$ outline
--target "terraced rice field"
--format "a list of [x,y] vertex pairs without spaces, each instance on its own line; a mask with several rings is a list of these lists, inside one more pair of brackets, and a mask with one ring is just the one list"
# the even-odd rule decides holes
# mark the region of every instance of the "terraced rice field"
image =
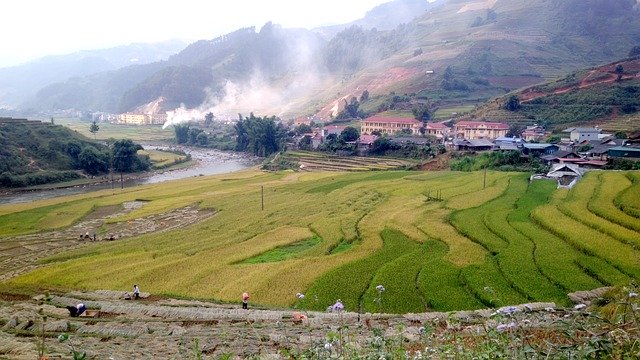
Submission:
[[[144,205],[107,221],[124,224],[194,205],[203,210],[215,210],[215,214],[186,227],[85,246],[42,260],[37,269],[0,283],[0,289],[99,289],[128,290],[134,282],[150,293],[236,303],[244,290],[250,293],[252,302],[266,306],[324,310],[339,298],[350,311],[395,313],[471,309],[537,301],[552,301],[565,306],[568,292],[640,280],[640,197],[638,172],[591,172],[572,190],[557,190],[553,181],[530,181],[521,173],[487,172],[486,187],[482,173],[386,171],[330,171],[265,173],[252,170],[229,175],[191,179],[127,189],[112,194],[110,190],[71,197],[0,207],[0,243],[15,243],[16,236],[67,227],[100,210],[136,200]],[[0,269],[1,276],[13,269]]]
[[393,170],[406,168],[414,164],[409,161],[398,159],[370,157],[349,157],[329,155],[315,152],[294,151],[283,154],[288,160],[296,162],[300,164],[300,170],[305,171],[360,171],[383,170]]

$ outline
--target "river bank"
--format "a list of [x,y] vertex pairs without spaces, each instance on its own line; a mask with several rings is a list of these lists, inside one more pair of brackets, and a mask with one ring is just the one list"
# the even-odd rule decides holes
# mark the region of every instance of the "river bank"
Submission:
[[261,159],[244,153],[218,151],[213,149],[206,149],[181,146],[174,146],[146,144],[145,148],[161,150],[179,150],[191,155],[192,160],[188,163],[183,163],[167,169],[131,174],[113,174],[61,183],[51,184],[19,189],[0,189],[0,204],[6,204],[27,202],[106,189],[113,189],[122,188],[145,184],[150,184],[198,176],[204,176],[235,172],[258,165]]

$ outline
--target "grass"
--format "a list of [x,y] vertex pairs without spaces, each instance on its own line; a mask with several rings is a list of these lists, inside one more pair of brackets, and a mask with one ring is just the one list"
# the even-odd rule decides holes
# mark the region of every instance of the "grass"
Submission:
[[283,261],[298,256],[322,242],[321,238],[314,236],[314,237],[298,242],[279,247],[250,258],[243,260],[237,264],[253,264]]
[[433,116],[435,120],[444,120],[456,117],[451,114],[455,113],[459,116],[467,113],[475,109],[475,106],[471,105],[463,105],[459,106],[455,106],[440,108],[435,112],[434,116]]
[[[196,204],[202,209],[215,211],[215,215],[201,222],[180,229],[92,245],[41,260],[42,267],[1,285],[12,288],[104,289],[127,290],[136,282],[152,293],[222,301],[235,301],[247,290],[256,304],[323,310],[340,298],[348,310],[397,313],[437,310],[471,309],[532,301],[566,302],[566,292],[637,281],[640,273],[639,252],[622,239],[633,234],[616,219],[636,219],[619,209],[636,207],[634,197],[628,195],[637,172],[590,174],[572,191],[556,190],[554,182],[528,182],[524,174],[488,171],[485,189],[484,173],[386,171],[372,172],[264,173],[253,169],[232,174],[193,178],[120,190],[114,193],[109,190],[24,204],[0,205],[0,249],[31,245],[9,237],[70,226],[99,207],[119,205],[127,201],[145,200],[144,206],[109,222],[124,222]],[[381,295],[375,288],[378,284],[387,288]],[[307,295],[303,301],[296,299],[296,292]],[[264,211],[261,205],[261,188],[264,188]],[[608,217],[590,211],[596,207]]]
[[148,155],[150,160],[152,164],[152,169],[164,169],[183,162],[187,161],[187,156],[165,151],[157,150],[141,150],[138,154]]
[[[106,123],[99,123],[99,131],[95,133],[95,138],[99,140],[106,140],[110,138],[119,139],[130,139],[134,141],[146,141],[144,142],[155,141],[162,142],[171,141],[176,137],[173,128],[162,129],[162,127],[157,125],[122,125]],[[89,131],[91,123],[77,119],[61,118],[54,120],[56,124],[62,125],[76,131],[89,138],[93,139],[94,135]]]

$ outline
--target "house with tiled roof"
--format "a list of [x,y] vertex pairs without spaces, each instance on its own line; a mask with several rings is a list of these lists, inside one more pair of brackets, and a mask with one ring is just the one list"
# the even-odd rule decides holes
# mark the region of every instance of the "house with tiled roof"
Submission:
[[460,121],[454,125],[454,133],[456,138],[462,138],[470,140],[475,139],[495,139],[501,137],[505,137],[509,129],[509,125],[502,123],[494,122],[472,121]]
[[345,125],[327,125],[322,128],[322,137],[325,138],[329,135],[334,134],[338,136],[340,136],[343,130],[347,128],[347,126]]
[[378,131],[382,134],[394,135],[406,129],[410,131],[414,135],[418,135],[422,126],[422,122],[410,117],[395,117],[389,116],[375,115],[361,121],[361,134],[371,134],[376,131]]
[[434,136],[439,140],[444,140],[449,134],[451,130],[451,128],[444,124],[440,122],[428,122],[425,128],[425,134]]
[[521,136],[525,141],[530,142],[535,142],[540,141],[550,136],[551,134],[550,132],[546,131],[544,127],[537,125],[532,125],[534,126],[529,126],[522,132]]

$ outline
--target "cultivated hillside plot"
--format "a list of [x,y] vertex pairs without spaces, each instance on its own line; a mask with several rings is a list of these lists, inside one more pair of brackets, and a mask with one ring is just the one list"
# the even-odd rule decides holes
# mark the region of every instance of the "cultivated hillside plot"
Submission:
[[[482,308],[535,301],[551,301],[568,305],[566,293],[640,280],[640,172],[591,172],[572,191],[557,190],[554,182],[542,181],[529,182],[527,174],[497,172],[479,173],[394,171],[266,173],[253,170],[223,176],[203,177],[113,192],[109,190],[73,197],[0,207],[0,271],[6,288],[102,289],[127,290],[135,283],[152,293],[224,301],[238,301],[242,292],[249,291],[253,304],[323,310],[340,298],[349,311],[398,313]],[[61,229],[106,210],[113,215],[95,227],[101,240],[109,231],[147,224],[162,231],[130,232],[114,241],[78,244],[69,242],[70,251],[59,251],[38,263],[20,264],[8,261],[19,246],[25,252],[47,244],[28,234],[49,231],[51,244],[65,240]],[[182,226],[166,226],[182,209],[195,207],[206,214]],[[117,207],[134,202],[140,207],[116,212]],[[15,266],[27,266],[31,272],[16,271]]]

